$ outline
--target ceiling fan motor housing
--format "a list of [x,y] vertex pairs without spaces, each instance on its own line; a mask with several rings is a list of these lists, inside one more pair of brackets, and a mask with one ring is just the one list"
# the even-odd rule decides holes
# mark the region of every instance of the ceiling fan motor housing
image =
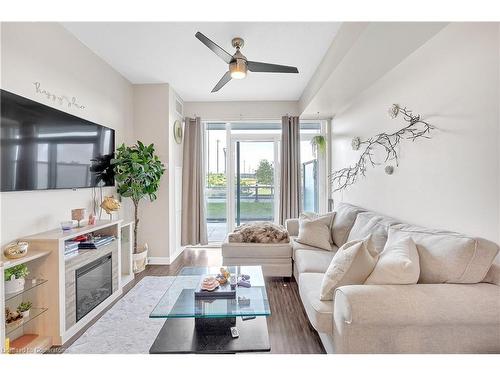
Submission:
[[[236,53],[233,56],[233,58],[229,65],[229,69],[232,78],[237,79],[242,79],[246,77],[247,71],[247,60],[245,56],[240,52],[239,47],[236,47],[237,49]],[[240,38],[234,38],[233,41],[233,46],[235,43],[235,39],[241,40],[241,47],[244,41]]]

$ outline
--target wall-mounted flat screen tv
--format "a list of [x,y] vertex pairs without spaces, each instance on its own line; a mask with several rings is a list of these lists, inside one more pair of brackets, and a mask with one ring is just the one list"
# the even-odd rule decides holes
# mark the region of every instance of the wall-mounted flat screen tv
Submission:
[[1,93],[1,147],[0,151],[1,169],[1,192],[12,191],[79,188],[102,186],[114,186],[114,174],[110,162],[114,155],[115,141],[115,134],[114,130],[0,89]]

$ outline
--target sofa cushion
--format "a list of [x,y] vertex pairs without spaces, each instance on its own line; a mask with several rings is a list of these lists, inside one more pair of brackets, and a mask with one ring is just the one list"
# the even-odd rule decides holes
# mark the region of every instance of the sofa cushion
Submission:
[[387,238],[389,227],[400,223],[394,219],[371,212],[360,212],[357,216],[353,226],[349,233],[347,241],[358,240],[365,238],[369,235],[372,235],[372,240],[376,250],[380,253],[384,248]]
[[[429,326],[441,324],[447,325],[452,332],[454,325],[469,325],[474,326],[489,325],[500,334],[500,302],[498,298],[500,287],[485,283],[476,284],[424,284],[402,285],[353,285],[340,287],[336,290],[335,301],[335,312],[344,310],[343,319],[353,324],[368,326],[400,326],[416,325]],[[498,344],[500,344],[500,336],[498,336]],[[341,308],[341,304],[348,308]]]
[[312,326],[319,332],[330,334],[333,334],[333,301],[321,301],[319,298],[319,292],[323,278],[323,273],[302,273],[299,277],[299,294],[309,320]]
[[416,284],[419,278],[420,272],[418,252],[416,246],[411,237],[401,238],[395,238],[389,230],[389,237],[385,247],[380,256],[374,269],[364,284],[373,284],[386,285],[395,284],[399,285],[406,284]]
[[222,257],[235,258],[235,257],[248,258],[291,258],[292,254],[292,243],[276,244],[246,243],[229,243],[226,239],[222,244]]
[[352,241],[343,245],[337,252],[333,258],[324,276],[321,287],[320,296],[320,300],[333,300],[333,295],[336,288],[344,285],[363,284],[374,268],[379,255],[375,249],[371,240],[371,236],[361,240]]
[[310,246],[317,247],[331,252],[333,243],[331,233],[332,221],[334,217],[335,213],[330,213],[322,216],[315,216],[301,215],[299,222],[299,231],[297,239],[297,242]]
[[[495,284],[496,285],[500,286],[500,252],[495,258],[490,268],[483,281],[487,283]],[[493,242],[488,245],[492,246],[496,246]]]
[[295,254],[295,266],[299,274],[305,272],[322,273],[326,272],[331,261],[335,253],[330,251],[320,250],[314,250],[298,249]]
[[367,211],[363,209],[346,203],[340,202],[338,206],[335,211],[336,213],[333,221],[332,230],[332,235],[334,244],[338,247],[340,247],[346,243],[350,231],[354,224],[356,217],[358,213]]
[[458,233],[434,230],[405,224],[393,226],[394,236],[402,237],[411,236],[417,247],[420,260],[420,274],[419,283],[478,283],[484,279],[498,251],[498,247],[488,241],[472,238]]

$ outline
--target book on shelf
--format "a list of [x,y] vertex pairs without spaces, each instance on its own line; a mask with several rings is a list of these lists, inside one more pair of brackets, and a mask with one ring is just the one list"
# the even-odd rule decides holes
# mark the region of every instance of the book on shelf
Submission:
[[108,244],[115,240],[115,236],[96,236],[86,241],[80,241],[78,245],[78,249],[83,250],[93,249],[97,249],[97,248]]

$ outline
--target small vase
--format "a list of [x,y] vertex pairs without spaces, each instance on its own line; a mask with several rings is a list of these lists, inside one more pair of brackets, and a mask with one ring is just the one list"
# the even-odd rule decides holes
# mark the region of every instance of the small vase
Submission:
[[25,310],[27,311],[23,311],[22,314],[23,318],[28,318],[30,313],[30,310]]

